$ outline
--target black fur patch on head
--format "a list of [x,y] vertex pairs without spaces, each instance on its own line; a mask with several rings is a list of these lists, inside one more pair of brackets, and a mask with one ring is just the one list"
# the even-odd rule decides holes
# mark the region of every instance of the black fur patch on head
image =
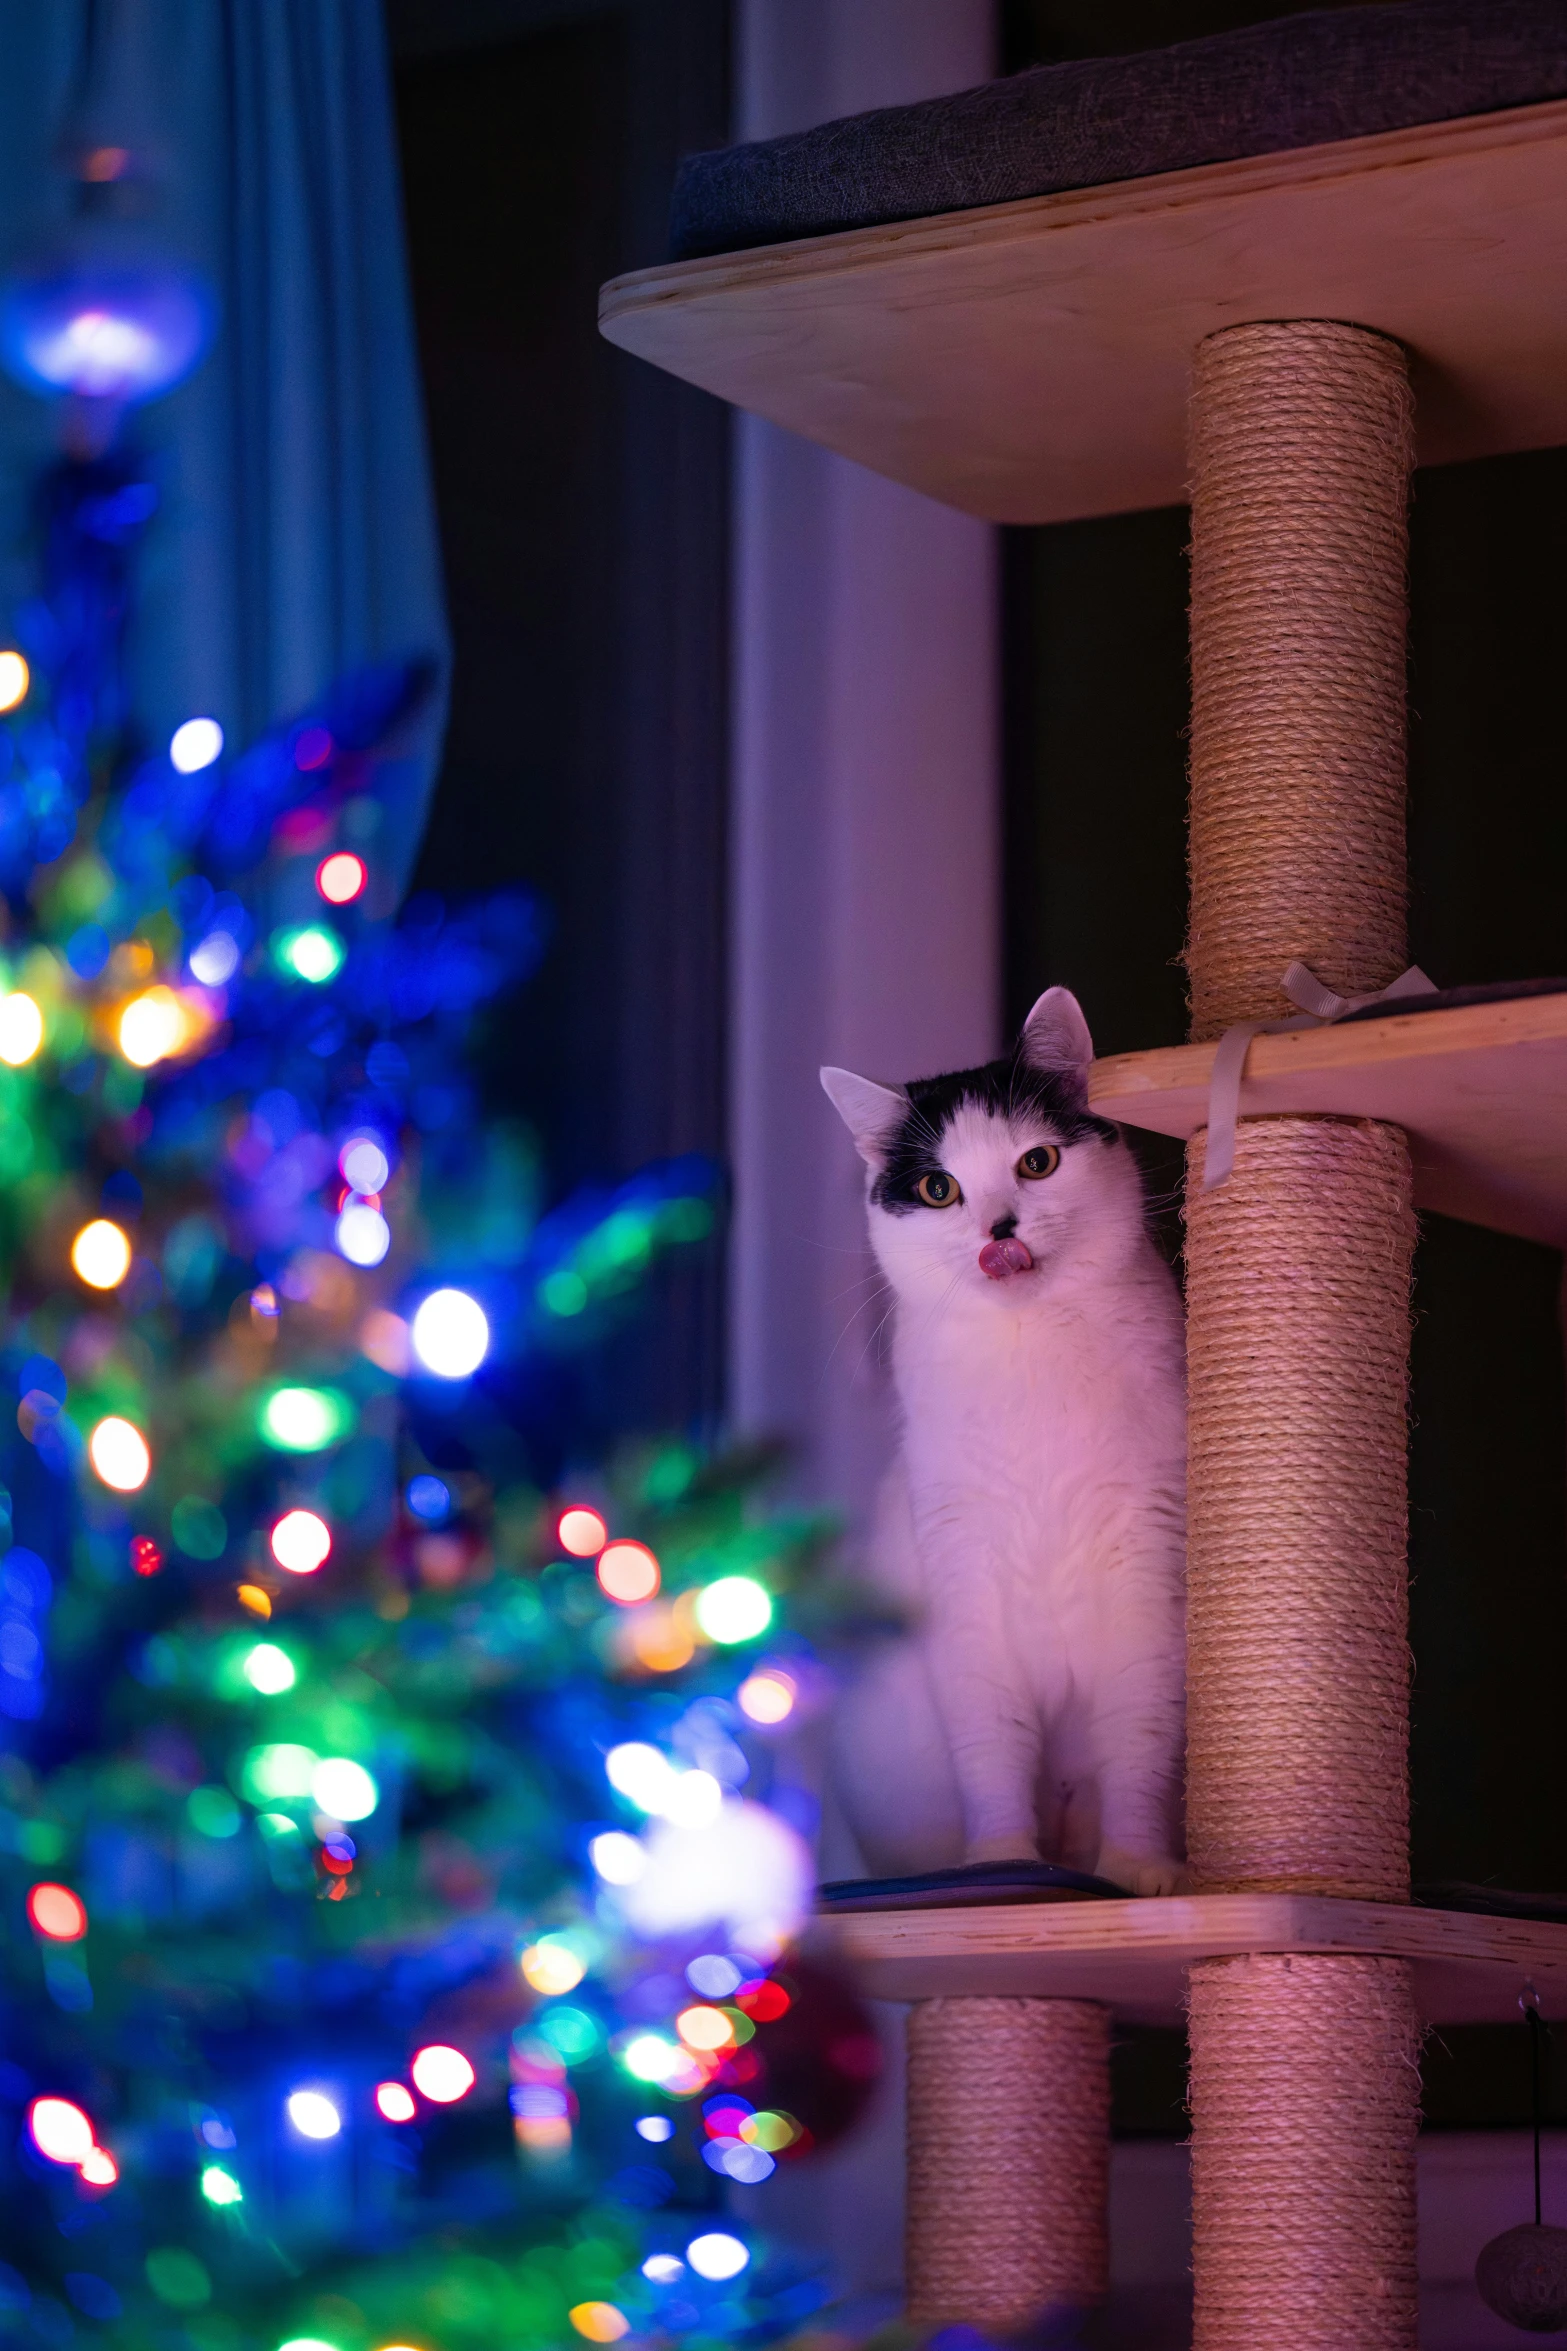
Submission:
[[1119,1128],[1089,1112],[1074,1071],[1038,1069],[1015,1053],[974,1069],[909,1083],[909,1109],[887,1142],[885,1167],[871,1189],[870,1200],[892,1213],[907,1213],[922,1206],[915,1192],[921,1178],[941,1167],[940,1144],[951,1118],[968,1103],[1003,1117],[1037,1117],[1063,1147],[1095,1140],[1108,1145],[1120,1141]]

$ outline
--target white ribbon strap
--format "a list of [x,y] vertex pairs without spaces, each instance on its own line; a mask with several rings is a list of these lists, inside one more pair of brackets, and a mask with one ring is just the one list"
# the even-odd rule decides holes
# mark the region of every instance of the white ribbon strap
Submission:
[[1413,964],[1382,991],[1346,997],[1329,989],[1298,959],[1287,966],[1281,984],[1285,995],[1302,1008],[1300,1017],[1281,1021],[1240,1023],[1227,1030],[1218,1043],[1210,1080],[1204,1191],[1222,1186],[1232,1171],[1242,1082],[1251,1040],[1256,1034],[1275,1034],[1328,1024],[1369,1005],[1434,991],[1435,983]]

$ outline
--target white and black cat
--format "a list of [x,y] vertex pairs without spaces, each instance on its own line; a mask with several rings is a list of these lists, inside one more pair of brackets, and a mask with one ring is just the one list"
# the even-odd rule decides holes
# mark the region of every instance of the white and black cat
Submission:
[[1183,1315],[1174,1281],[1147,1232],[1140,1172],[1120,1133],[1086,1108],[1091,1039],[1075,996],[1055,987],[1039,999],[1009,1060],[895,1089],[832,1067],[821,1078],[866,1164],[871,1244],[894,1299],[892,1362],[901,1419],[900,1455],[884,1486],[873,1545],[873,1575],[916,1619],[916,1633],[886,1650],[845,1698],[835,1730],[836,1783],[868,1867],[882,1875],[1002,1858],[1047,1858],[1094,1871],[1137,1894],[1169,1893],[1181,1887],[1185,1419]]

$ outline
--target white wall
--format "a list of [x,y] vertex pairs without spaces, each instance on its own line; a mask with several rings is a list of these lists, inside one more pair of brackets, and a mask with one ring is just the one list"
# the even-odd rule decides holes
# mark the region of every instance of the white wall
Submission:
[[[781,1432],[796,1440],[802,1490],[862,1518],[888,1450],[891,1418],[877,1352],[858,1159],[816,1081],[823,1061],[895,1080],[972,1064],[996,1050],[999,987],[996,553],[992,531],[751,417],[736,420],[731,1132],[736,1198],[731,1264],[731,1417],[739,1430]],[[738,0],[738,138],[769,137],[841,115],[966,87],[993,71],[992,0]],[[840,2289],[894,2307],[901,2266],[902,2104],[900,2017],[884,2011],[890,2069],[873,2120],[841,2148],[758,2191],[757,2222],[827,2258]],[[856,1866],[851,1855],[826,1850],[826,1874]]]
[[[816,1080],[823,1061],[895,1080],[974,1063],[996,1050],[999,983],[995,552],[990,530],[751,417],[737,420],[731,1122],[736,1201],[732,1249],[730,1395],[735,1426],[794,1437],[805,1491],[861,1514],[886,1454],[888,1424],[856,1156]],[[738,138],[767,137],[856,111],[967,87],[993,71],[991,0],[738,0]]]

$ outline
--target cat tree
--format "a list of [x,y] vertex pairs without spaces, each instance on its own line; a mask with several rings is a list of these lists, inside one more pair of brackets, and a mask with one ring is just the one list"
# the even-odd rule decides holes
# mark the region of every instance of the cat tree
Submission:
[[1526,1982],[1550,2012],[1567,2010],[1567,1928],[1412,1907],[1407,1863],[1406,1388],[1414,1208],[1425,1206],[1559,1246],[1567,1241],[1567,996],[1545,996],[1259,1036],[1250,1047],[1232,1175],[1202,1188],[1213,1042],[1232,1024],[1289,1018],[1280,976],[1293,957],[1341,993],[1378,992],[1404,967],[1404,541],[1411,464],[1567,441],[1567,103],[1556,101],[643,271],[605,289],[603,331],[626,348],[894,477],[992,520],[1038,522],[1192,499],[1191,1046],[1096,1064],[1095,1109],[1190,1141],[1187,1260],[1190,1342],[1190,1898],[863,1914],[835,1929],[869,1991],[909,2002],[910,2313],[1000,2326],[1103,2293],[1110,2020],[1190,2021],[1197,2338],[1201,2351],[1410,2351],[1415,2339],[1414,2158],[1423,2023],[1513,2020]]

